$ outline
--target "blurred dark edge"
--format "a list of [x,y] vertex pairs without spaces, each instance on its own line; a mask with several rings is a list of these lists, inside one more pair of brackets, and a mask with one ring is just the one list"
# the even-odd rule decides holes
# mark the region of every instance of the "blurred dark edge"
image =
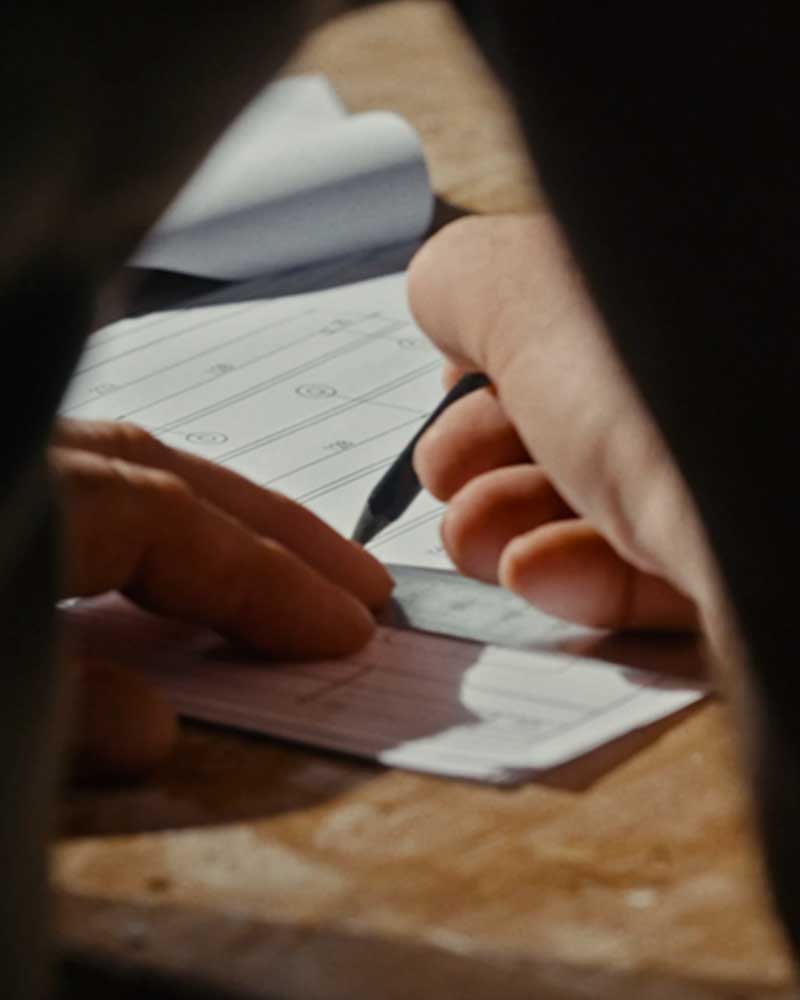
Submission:
[[[56,969],[56,981],[53,1000],[133,1000],[243,1000],[243,994],[219,988],[212,988],[164,973],[156,973],[127,964],[121,964],[81,956],[65,955],[59,959]],[[262,1000],[281,1000],[276,995],[269,999],[265,994]]]

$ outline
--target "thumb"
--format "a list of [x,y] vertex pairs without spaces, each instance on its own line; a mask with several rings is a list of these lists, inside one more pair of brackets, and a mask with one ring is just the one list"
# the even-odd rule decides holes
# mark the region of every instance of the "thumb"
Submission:
[[133,672],[101,658],[71,658],[71,714],[68,747],[71,775],[78,780],[89,780],[101,778],[134,779],[144,775],[167,757],[173,746],[177,735],[177,724],[174,712],[149,684]]

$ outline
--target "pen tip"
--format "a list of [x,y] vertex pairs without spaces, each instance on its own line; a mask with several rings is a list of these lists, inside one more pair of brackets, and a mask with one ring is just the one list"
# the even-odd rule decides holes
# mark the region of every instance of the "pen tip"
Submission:
[[367,506],[360,517],[352,535],[352,540],[365,547],[382,530],[388,525],[389,519],[379,516],[374,515]]

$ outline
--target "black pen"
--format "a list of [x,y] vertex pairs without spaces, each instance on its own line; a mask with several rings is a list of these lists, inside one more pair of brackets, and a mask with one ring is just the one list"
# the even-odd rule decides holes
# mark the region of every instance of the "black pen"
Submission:
[[370,494],[352,536],[353,540],[365,546],[381,531],[396,520],[404,513],[421,490],[421,485],[413,467],[413,453],[418,440],[443,411],[457,400],[470,393],[489,384],[488,378],[480,373],[473,372],[462,376],[441,401],[396,459]]

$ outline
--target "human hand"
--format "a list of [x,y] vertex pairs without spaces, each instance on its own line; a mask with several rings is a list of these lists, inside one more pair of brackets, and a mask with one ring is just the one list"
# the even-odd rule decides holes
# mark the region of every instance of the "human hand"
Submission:
[[619,360],[552,219],[542,215],[525,217],[467,218],[445,228],[419,251],[409,271],[409,300],[417,321],[447,357],[445,378],[449,385],[465,370],[484,371],[493,387],[477,391],[449,408],[422,438],[415,452],[415,466],[423,484],[448,505],[442,527],[443,545],[464,573],[506,586],[552,614],[589,625],[616,628],[693,628],[711,580],[707,545],[686,488],[659,433]]
[[[54,429],[49,457],[52,475],[62,503],[66,554],[64,597],[89,596],[116,589],[149,610],[206,626],[277,658],[306,658],[343,655],[365,645],[375,626],[369,610],[387,601],[393,584],[387,570],[362,548],[344,539],[304,508],[282,496],[265,490],[222,467],[169,447],[133,425],[61,419]],[[92,771],[136,772],[164,755],[173,737],[174,722],[163,704],[141,681],[108,664],[80,664],[78,758]]]

